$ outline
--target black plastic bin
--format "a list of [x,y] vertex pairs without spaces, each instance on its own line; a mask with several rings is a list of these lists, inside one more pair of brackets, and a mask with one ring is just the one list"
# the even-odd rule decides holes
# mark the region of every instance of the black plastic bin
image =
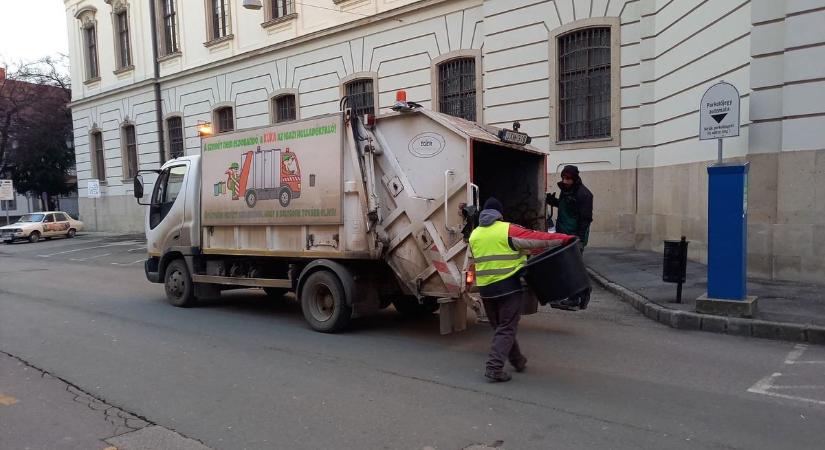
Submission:
[[542,305],[552,302],[557,302],[566,298],[575,297],[579,294],[591,288],[590,280],[584,265],[578,239],[564,246],[549,250],[532,258],[526,263],[523,274],[524,279],[533,291]]

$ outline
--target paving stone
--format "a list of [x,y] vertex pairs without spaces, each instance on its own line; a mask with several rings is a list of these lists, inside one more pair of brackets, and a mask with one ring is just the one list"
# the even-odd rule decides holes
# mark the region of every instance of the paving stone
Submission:
[[741,336],[751,336],[752,324],[753,320],[748,319],[734,318],[727,318],[727,334]]
[[825,327],[808,326],[806,330],[806,337],[808,342],[815,344],[825,344]]
[[758,320],[753,320],[751,325],[752,329],[751,332],[751,336],[760,338],[773,339],[777,339],[781,334],[780,328],[778,323]]
[[678,311],[680,312],[674,312],[671,326],[678,329],[696,330],[700,330],[701,320],[701,316],[697,314],[688,312]]

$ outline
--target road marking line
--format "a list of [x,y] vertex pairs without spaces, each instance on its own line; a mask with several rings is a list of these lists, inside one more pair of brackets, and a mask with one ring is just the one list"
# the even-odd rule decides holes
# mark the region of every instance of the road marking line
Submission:
[[128,263],[121,263],[113,262],[111,263],[112,265],[125,266],[133,265],[139,263],[146,261],[144,260],[146,259],[141,259],[136,261]]
[[144,246],[143,247],[139,247],[132,249],[128,250],[129,253],[141,250],[144,250],[148,247]]
[[825,361],[819,360],[811,360],[809,361],[797,361],[793,363],[795,364],[825,364]]
[[797,363],[797,361],[807,349],[809,347],[804,344],[797,344],[794,348],[788,355],[785,360],[785,364],[791,365]]
[[775,385],[771,387],[774,389],[825,389],[825,385],[789,385],[777,386]]
[[6,406],[10,406],[19,402],[16,398],[9,396],[0,393],[0,405]]
[[107,253],[105,254],[97,255],[85,258],[81,258],[77,259],[73,258],[70,258],[70,261],[75,261],[79,262],[86,261],[91,259],[95,259],[100,257],[107,256],[111,255],[111,253]]
[[98,246],[88,247],[70,250],[64,251],[43,255],[36,255],[39,257],[47,258],[53,256],[58,255],[80,251],[116,246],[120,246],[133,245],[137,243],[136,241],[126,241],[122,242],[114,243]]
[[760,380],[747,390],[747,392],[778,398],[811,403],[825,406],[825,401],[790,395],[773,392],[769,390],[776,388],[783,388],[778,386],[773,386],[774,381],[783,375],[780,373],[773,373],[773,374]]

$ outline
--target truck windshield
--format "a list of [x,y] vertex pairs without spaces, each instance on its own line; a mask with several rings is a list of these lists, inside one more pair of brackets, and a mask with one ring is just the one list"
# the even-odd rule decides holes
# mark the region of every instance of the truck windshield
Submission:
[[45,216],[44,214],[27,214],[22,216],[19,220],[19,222],[23,223],[32,222],[42,222]]

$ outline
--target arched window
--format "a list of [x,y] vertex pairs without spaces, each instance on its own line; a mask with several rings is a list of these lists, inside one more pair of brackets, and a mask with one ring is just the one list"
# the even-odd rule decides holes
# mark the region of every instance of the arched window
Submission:
[[166,119],[166,124],[168,136],[169,150],[169,158],[172,159],[184,156],[185,154],[184,138],[182,118],[179,116],[173,116]]
[[272,113],[273,123],[279,123],[297,120],[297,107],[296,96],[293,94],[285,94],[277,96],[272,99]]
[[81,23],[81,33],[83,52],[85,67],[85,81],[96,81],[99,77],[99,65],[97,43],[97,23],[95,17],[96,9],[92,7],[87,7],[80,10],[75,16]]
[[121,143],[122,147],[123,167],[123,175],[124,179],[132,179],[137,175],[138,167],[137,142],[135,126],[131,124],[127,124],[122,127]]
[[90,151],[91,153],[90,158],[92,162],[92,177],[98,179],[102,184],[106,184],[105,157],[102,132],[98,131],[90,132]]
[[611,137],[611,27],[591,27],[564,34],[557,38],[558,72],[558,141],[568,141],[607,138]]
[[115,48],[116,65],[118,70],[131,68],[132,64],[130,38],[130,31],[128,9],[128,5],[126,0],[107,0],[112,6],[112,13]]
[[437,82],[438,102],[438,111],[471,121],[477,121],[477,86],[476,57],[461,57],[447,60],[437,65],[438,78]]
[[230,106],[225,106],[215,110],[215,126],[216,132],[220,133],[234,131],[234,119],[233,108]]
[[375,86],[373,78],[357,78],[345,83],[345,94],[349,99],[349,107],[359,116],[363,116],[366,114],[375,114],[376,109],[374,92]]

